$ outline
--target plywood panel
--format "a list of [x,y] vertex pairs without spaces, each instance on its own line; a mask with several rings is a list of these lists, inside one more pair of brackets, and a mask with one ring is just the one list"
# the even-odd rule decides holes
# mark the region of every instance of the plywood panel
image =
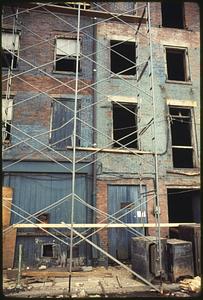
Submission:
[[3,235],[3,268],[13,268],[14,258],[15,249],[16,239],[16,233],[17,229],[13,228],[11,229],[10,229],[6,232]]
[[11,213],[10,209],[12,204],[13,190],[12,188],[8,187],[3,187],[2,196],[3,194],[3,199],[2,203],[3,203],[2,213],[3,227],[11,225],[10,224]]

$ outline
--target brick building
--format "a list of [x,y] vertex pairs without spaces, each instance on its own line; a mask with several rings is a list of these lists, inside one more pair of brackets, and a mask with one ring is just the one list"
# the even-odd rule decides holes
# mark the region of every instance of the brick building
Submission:
[[[4,210],[6,215],[12,209],[5,224],[5,250],[9,241],[10,224],[19,224],[12,241],[16,239],[12,260],[6,264],[12,267],[17,264],[19,243],[24,245],[23,265],[28,266],[45,264],[49,266],[63,264],[70,255],[69,245],[74,239],[73,254],[75,264],[94,264],[103,263],[103,254],[75,236],[71,237],[70,228],[53,226],[46,229],[20,227],[20,223],[79,224],[94,224],[115,222],[119,224],[138,224],[131,228],[120,227],[99,229],[95,226],[82,226],[77,229],[81,234],[90,235],[90,240],[116,258],[122,261],[130,259],[130,238],[138,234],[156,234],[156,229],[146,225],[155,223],[158,214],[160,223],[200,223],[200,217],[200,68],[199,5],[194,2],[171,4],[167,2],[150,2],[150,11],[143,2],[113,2],[50,4],[25,4],[3,7],[2,49],[3,184],[12,195],[9,209],[7,201]],[[175,229],[167,225],[161,228],[161,236],[175,236]]]

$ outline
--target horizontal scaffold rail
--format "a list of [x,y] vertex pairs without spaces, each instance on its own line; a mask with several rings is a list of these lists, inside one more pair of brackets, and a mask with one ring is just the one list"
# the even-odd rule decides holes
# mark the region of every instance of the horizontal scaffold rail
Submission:
[[[126,226],[131,227],[139,228],[140,227],[151,228],[155,228],[157,225],[154,223],[127,223],[123,224],[117,223],[99,223],[85,224],[81,224],[77,223],[79,224],[73,224],[73,228],[103,228],[101,227],[108,228],[126,228]],[[45,223],[43,224],[37,223],[35,224],[13,224],[13,228],[33,228],[37,227],[44,228],[66,228],[69,226],[71,226],[71,224],[49,224]],[[194,225],[197,223],[160,223],[160,227],[177,227],[180,225]]]

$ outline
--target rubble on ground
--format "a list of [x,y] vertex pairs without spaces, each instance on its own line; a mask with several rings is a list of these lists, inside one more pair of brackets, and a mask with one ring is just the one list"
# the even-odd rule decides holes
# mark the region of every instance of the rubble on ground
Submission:
[[185,291],[193,292],[195,293],[199,293],[201,288],[201,278],[198,276],[197,276],[192,279],[187,279],[181,280],[179,284],[180,284],[180,288]]
[[[102,267],[92,268],[84,268],[83,272],[80,271],[72,273],[71,294],[71,298],[88,298],[111,297],[112,294],[115,297],[132,297],[141,294],[145,296],[150,294],[150,297],[189,297],[191,294],[196,295],[200,290],[200,277],[196,277],[193,279],[186,279],[182,280],[178,283],[163,283],[163,294],[153,291],[151,287],[138,280],[129,272],[121,267],[115,266],[116,267],[111,266],[107,268]],[[22,270],[19,288],[17,284],[17,275],[16,270],[12,270],[4,271],[3,286],[4,295],[7,296],[29,298],[37,297],[50,298],[50,297],[59,298],[70,297],[69,288],[69,279],[67,269],[61,270],[61,272],[57,269],[51,270]],[[155,286],[159,287],[158,282]]]

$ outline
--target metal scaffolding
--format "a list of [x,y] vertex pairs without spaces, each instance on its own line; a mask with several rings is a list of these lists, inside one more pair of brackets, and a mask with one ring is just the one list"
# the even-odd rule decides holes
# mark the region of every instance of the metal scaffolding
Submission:
[[[11,122],[11,128],[15,129],[15,133],[7,132],[19,141],[15,144],[6,146],[3,150],[3,154],[23,144],[27,145],[32,151],[28,153],[22,153],[22,157],[9,164],[5,165],[3,169],[5,173],[9,167],[31,157],[36,152],[63,168],[65,172],[72,174],[72,188],[71,193],[33,214],[27,212],[13,203],[11,208],[4,206],[13,213],[21,217],[21,221],[5,229],[4,234],[15,228],[38,228],[70,247],[69,284],[69,289],[71,293],[71,278],[73,263],[73,247],[84,241],[97,250],[133,274],[155,290],[161,293],[162,277],[162,261],[160,228],[165,225],[160,223],[159,182],[159,174],[157,144],[157,129],[156,106],[153,73],[153,49],[150,10],[150,3],[142,3],[136,6],[133,11],[142,11],[139,17],[129,15],[132,11],[127,11],[119,14],[106,10],[102,4],[93,3],[94,9],[97,13],[99,20],[95,16],[92,24],[81,27],[81,18],[91,13],[78,5],[77,9],[66,4],[65,8],[52,4],[38,4],[33,7],[24,9],[13,7],[13,14],[3,17],[3,22],[13,18],[13,49],[5,49],[13,56],[7,75],[3,76],[3,83],[7,83],[6,98],[7,104],[11,98],[12,80],[16,79],[36,90],[37,94],[13,104],[13,108],[18,105],[22,105],[40,95],[46,95],[50,101],[58,103],[73,112],[73,118],[62,126],[67,125],[71,120],[73,123],[72,146],[66,149],[72,154],[72,158],[61,153],[39,139],[43,136],[59,129],[61,127],[38,134],[30,135]],[[13,64],[15,56],[15,42],[17,27],[25,27],[19,20],[19,16],[38,9],[47,13],[69,26],[77,33],[77,46],[75,78],[65,82],[46,72],[43,67],[53,64],[56,60],[37,66],[23,58],[23,50],[29,49],[31,51],[34,46],[40,46],[47,43],[53,46],[53,38],[45,39],[39,34],[26,27],[27,32],[37,37],[38,42],[19,50],[19,60],[25,63],[30,69],[19,73],[13,71]],[[93,181],[94,189],[96,184],[96,163],[107,157],[111,156],[116,152],[130,154],[132,158],[126,157],[127,161],[136,158],[139,162],[140,197],[133,208],[126,206],[130,209],[125,213],[123,208],[111,215],[88,203],[76,194],[76,174],[89,165],[93,166],[94,177]],[[154,146],[153,151],[142,151],[133,149],[127,144],[123,144],[122,139],[115,140],[110,136],[98,129],[95,120],[95,107],[102,102],[96,99],[98,95],[102,95],[97,86],[113,77],[119,78],[126,86],[126,91],[131,88],[137,96],[138,105],[142,105],[140,99],[140,95],[144,95],[145,99],[151,106],[153,114],[151,120],[142,127],[136,130],[137,136],[136,141],[140,142],[140,137],[150,128],[153,132],[152,138]],[[151,227],[156,229],[156,243],[159,260],[160,284],[159,288],[141,276],[89,239],[103,229],[114,228],[123,228],[137,236],[143,236],[147,239],[145,235],[135,229]],[[136,76],[137,82],[132,82],[125,79],[120,72],[114,73],[96,60],[96,56],[99,52],[95,48],[93,53],[86,55],[80,51],[80,33],[99,44],[108,51],[113,51],[118,55],[122,55],[87,33],[84,29],[91,28],[95,29],[97,25],[112,20],[116,20],[132,29],[137,43]],[[71,223],[51,224],[44,224],[38,217],[39,213],[53,209],[66,201],[71,201]],[[130,224],[123,222],[120,218],[149,202],[153,200],[155,211],[155,224]],[[96,135],[106,138],[109,142],[104,147],[77,147],[77,125],[78,121],[93,131],[94,143],[96,143]],[[93,63],[94,68],[98,67],[108,72],[109,76],[89,84],[79,78],[79,63],[83,58]],[[76,201],[82,204],[87,208],[102,217],[101,221],[90,224],[76,224],[74,218],[75,205]],[[36,69],[42,74],[52,79],[55,84],[45,92],[29,82],[22,76]],[[67,87],[75,94],[73,110],[49,94],[53,90],[60,87]],[[147,201],[144,197],[142,167],[147,164],[154,167],[154,189],[147,192]],[[77,108],[78,94],[85,89],[90,89],[95,96],[91,104],[83,108]],[[61,9],[77,12],[77,27],[68,22],[56,12]],[[93,125],[78,117],[78,113],[90,107],[93,108]],[[145,39],[148,44],[148,53],[143,61],[139,58],[139,39]],[[148,71],[149,90],[144,90],[142,86],[142,77]],[[80,159],[76,159],[77,150],[85,153]],[[137,19],[135,24],[126,21],[127,17]],[[63,233],[62,228],[67,228],[70,232],[70,237]],[[113,99],[118,106],[128,110],[122,103]],[[112,151],[111,146],[116,142],[120,146]],[[64,165],[61,160],[71,163],[71,168]],[[141,120],[140,113],[132,113]],[[32,145],[30,141],[35,141],[38,147]],[[149,154],[149,160],[141,154]],[[53,158],[55,153],[60,159]],[[5,129],[8,122],[5,117]],[[53,233],[47,230],[52,227]],[[114,95],[120,95],[118,90]],[[76,85],[73,89],[71,83]],[[5,112],[7,116],[8,105]],[[82,233],[77,229],[83,229]],[[38,222],[34,223],[33,219]],[[48,154],[45,150],[49,150]]]

